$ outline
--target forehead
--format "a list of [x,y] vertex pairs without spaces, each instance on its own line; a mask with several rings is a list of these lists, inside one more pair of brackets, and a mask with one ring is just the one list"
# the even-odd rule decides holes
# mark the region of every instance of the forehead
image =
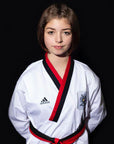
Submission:
[[53,18],[55,19],[51,19],[46,25],[45,28],[51,27],[50,28],[58,29],[59,28],[60,29],[71,28],[71,26],[67,18]]

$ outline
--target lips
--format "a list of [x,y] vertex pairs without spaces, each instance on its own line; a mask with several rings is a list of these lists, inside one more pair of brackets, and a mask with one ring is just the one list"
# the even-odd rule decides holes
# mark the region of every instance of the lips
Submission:
[[55,49],[60,49],[64,46],[54,46]]

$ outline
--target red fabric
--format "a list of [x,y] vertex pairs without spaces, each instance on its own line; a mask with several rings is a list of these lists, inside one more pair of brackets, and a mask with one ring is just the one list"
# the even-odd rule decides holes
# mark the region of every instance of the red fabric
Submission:
[[85,125],[80,132],[74,136],[68,139],[63,141],[57,138],[54,139],[54,143],[53,143],[50,141],[41,137],[40,137],[33,132],[32,132],[31,128],[30,130],[31,134],[40,140],[51,143],[52,144],[58,144],[59,141],[59,144],[71,144],[75,142],[84,132],[85,130]]
[[47,56],[47,52],[45,55],[46,62],[53,73],[61,85],[62,82],[62,79],[54,67],[49,60]]
[[51,143],[53,144],[57,144],[59,142],[59,144],[71,144],[75,142],[84,132],[85,130],[85,125],[83,128],[79,133],[72,137],[66,140],[62,141],[61,140],[59,141],[59,139],[55,138],[55,143]]
[[83,128],[78,134],[73,137],[69,138],[69,139],[62,142],[62,144],[71,144],[75,142],[84,132],[85,130],[85,125]]
[[57,139],[56,137],[54,141],[56,142],[54,143],[56,143],[60,142],[59,141],[58,137]]
[[62,82],[62,83],[60,87],[58,95],[56,101],[54,108],[50,117],[49,120],[53,120],[56,114],[56,112],[58,108],[61,98],[63,92],[66,82],[68,75],[71,63],[71,58],[70,56],[68,62],[65,72]]

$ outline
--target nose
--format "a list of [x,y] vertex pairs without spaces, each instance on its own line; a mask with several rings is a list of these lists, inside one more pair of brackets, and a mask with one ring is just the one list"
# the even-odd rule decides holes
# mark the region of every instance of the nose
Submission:
[[58,43],[62,43],[63,41],[62,34],[61,33],[57,33],[55,37],[55,41]]

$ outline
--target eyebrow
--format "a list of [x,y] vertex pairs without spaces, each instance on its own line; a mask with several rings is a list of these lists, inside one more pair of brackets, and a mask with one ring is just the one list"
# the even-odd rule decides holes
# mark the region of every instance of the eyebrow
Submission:
[[[55,30],[57,29],[50,27],[45,28],[48,29]],[[64,30],[71,30],[71,28],[63,28],[65,29],[61,29]]]

